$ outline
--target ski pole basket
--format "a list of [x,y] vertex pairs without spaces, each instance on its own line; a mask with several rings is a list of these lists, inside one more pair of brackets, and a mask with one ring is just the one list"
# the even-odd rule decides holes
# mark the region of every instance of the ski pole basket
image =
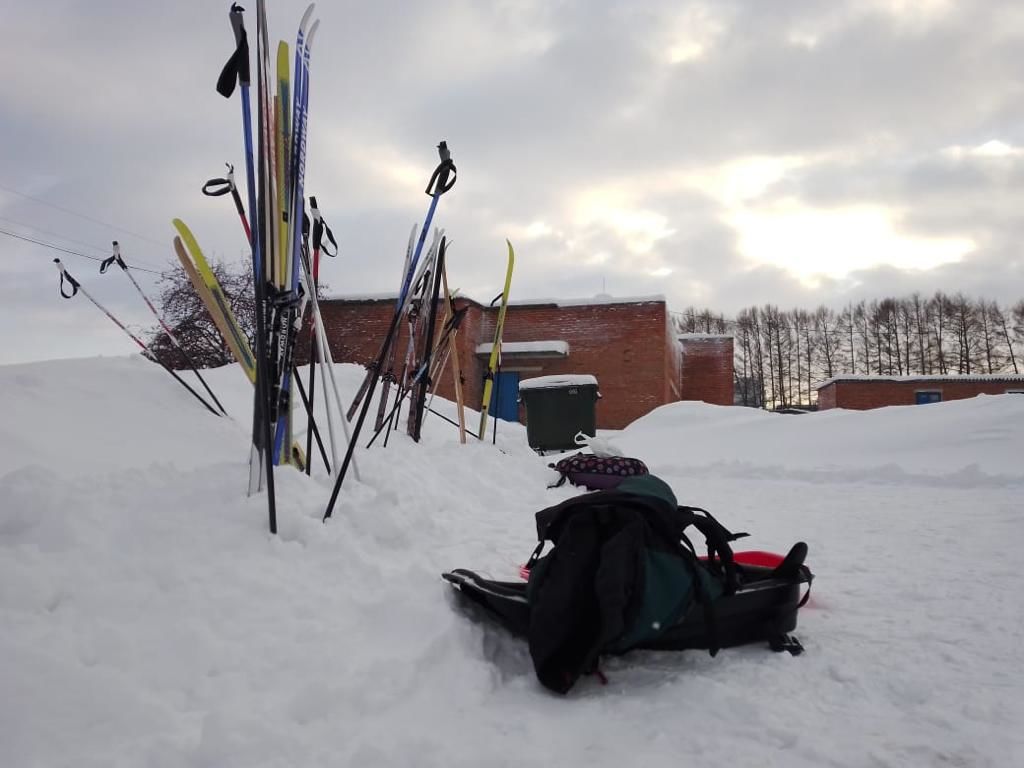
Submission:
[[527,436],[529,446],[539,452],[568,450],[579,448],[574,438],[580,431],[591,436],[596,435],[596,404],[600,396],[597,379],[591,375],[551,375],[522,380],[519,384],[520,401],[526,408]]

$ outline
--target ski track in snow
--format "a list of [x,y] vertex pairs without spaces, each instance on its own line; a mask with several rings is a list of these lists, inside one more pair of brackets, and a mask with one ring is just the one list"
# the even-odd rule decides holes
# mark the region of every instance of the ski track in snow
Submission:
[[[872,412],[781,416],[686,403],[661,408],[613,438],[671,484],[681,502],[706,507],[731,529],[752,532],[740,545],[784,551],[796,540],[807,540],[817,580],[796,632],[807,650],[796,658],[755,645],[708,654],[642,652],[606,660],[607,686],[585,677],[566,698],[548,693],[536,682],[526,645],[464,609],[438,575],[457,566],[511,580],[534,546],[533,512],[575,494],[573,488],[545,489],[553,474],[526,446],[523,427],[501,424],[497,443],[458,445],[455,429],[428,416],[421,446],[396,433],[387,447],[357,452],[363,483],[348,478],[331,522],[320,523],[331,485],[321,470],[310,480],[288,469],[277,472],[280,536],[267,534],[265,497],[244,497],[251,389],[237,368],[206,372],[209,382],[238,421],[214,419],[161,370],[135,357],[0,367],[0,384],[13,407],[4,429],[0,483],[0,764],[7,766],[520,766],[524,763],[593,766],[719,764],[773,766],[1008,766],[1024,764],[1024,687],[1017,650],[1024,639],[1024,604],[1016,544],[1024,540],[1021,504],[1024,399],[1011,396]],[[338,366],[347,401],[361,376],[361,368]]]

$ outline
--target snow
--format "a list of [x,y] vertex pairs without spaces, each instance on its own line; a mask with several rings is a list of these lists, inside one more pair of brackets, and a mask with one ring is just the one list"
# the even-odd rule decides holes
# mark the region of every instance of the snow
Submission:
[[597,386],[598,382],[594,375],[582,374],[555,374],[524,379],[519,382],[519,391],[542,389],[561,388],[575,386]]
[[722,334],[700,333],[695,332],[691,333],[683,333],[677,335],[677,339],[681,341],[698,341],[705,340],[709,341],[718,340],[730,340],[735,337],[731,334]]
[[635,296],[615,297],[608,294],[599,294],[589,298],[543,298],[510,300],[509,304],[521,306],[546,305],[552,305],[560,307],[572,307],[597,305],[618,304],[667,303],[664,294],[659,294]]
[[398,294],[391,292],[382,292],[378,293],[355,293],[351,294],[331,293],[324,296],[320,301],[362,302],[383,301],[397,302],[398,298]]
[[852,382],[857,381],[880,382],[923,382],[946,383],[977,382],[1020,382],[1024,385],[1024,374],[966,374],[944,375],[891,375],[869,374],[842,374],[828,379],[817,385],[816,390],[837,382]]
[[[799,538],[808,542],[817,581],[796,630],[807,651],[798,658],[753,646],[707,653],[636,653],[607,661],[608,686],[586,677],[566,699],[547,693],[535,679],[526,648],[495,626],[467,619],[438,573],[459,566],[510,580],[534,546],[533,512],[574,494],[573,488],[547,489],[550,460],[528,451],[523,427],[501,422],[496,443],[459,445],[455,428],[428,416],[421,445],[394,434],[388,448],[359,449],[363,484],[347,479],[332,521],[320,523],[331,482],[319,469],[310,479],[286,468],[277,472],[280,536],[267,534],[264,497],[245,498],[250,385],[235,366],[205,373],[235,420],[215,419],[162,371],[142,360],[110,358],[0,367],[7,411],[0,433],[0,741],[3,766],[480,766],[546,765],[1009,766],[1024,764],[1024,684],[1018,650],[1024,636],[1021,568],[1024,398],[1009,395],[862,412],[836,410],[795,417],[693,403],[666,405],[619,432],[603,434],[670,482],[682,502],[704,506],[732,529],[751,531],[748,547],[783,550]],[[348,397],[363,376],[361,367],[337,366]]]
[[[599,305],[620,304],[666,303],[666,297],[662,294],[617,297],[606,294],[599,294],[589,298],[542,298],[509,300],[509,305],[520,306],[552,305],[560,307],[573,307]],[[327,300],[356,302],[389,300],[397,301],[397,294],[385,292],[383,293],[332,293],[327,295],[321,301]],[[482,303],[466,296],[461,297],[484,307]]]
[[[543,341],[519,342],[502,342],[501,347],[501,352],[506,355],[517,354],[554,354],[565,356],[569,354],[569,343],[562,340],[541,340]],[[476,345],[475,353],[479,355],[489,354],[493,348],[493,343],[489,342]]]

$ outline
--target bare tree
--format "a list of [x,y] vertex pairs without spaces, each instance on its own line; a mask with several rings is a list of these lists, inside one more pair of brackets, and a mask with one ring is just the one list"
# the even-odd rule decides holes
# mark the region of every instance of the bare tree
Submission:
[[[182,346],[198,367],[215,367],[234,362],[233,356],[184,270],[179,266],[160,281],[158,303],[161,313]],[[251,345],[255,337],[255,304],[253,295],[251,267],[242,263],[229,265],[214,262],[212,269],[222,290],[230,303],[234,314]],[[161,361],[175,368],[188,367],[184,357],[158,325],[150,331],[151,349]]]

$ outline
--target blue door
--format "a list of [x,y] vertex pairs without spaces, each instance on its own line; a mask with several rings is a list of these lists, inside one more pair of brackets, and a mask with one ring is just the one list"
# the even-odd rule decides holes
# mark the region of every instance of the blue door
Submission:
[[915,394],[915,404],[924,404],[938,402],[942,402],[942,396],[940,391],[917,391]]
[[502,371],[495,374],[489,407],[489,413],[507,421],[518,421],[518,386],[520,378],[519,372],[510,372]]

